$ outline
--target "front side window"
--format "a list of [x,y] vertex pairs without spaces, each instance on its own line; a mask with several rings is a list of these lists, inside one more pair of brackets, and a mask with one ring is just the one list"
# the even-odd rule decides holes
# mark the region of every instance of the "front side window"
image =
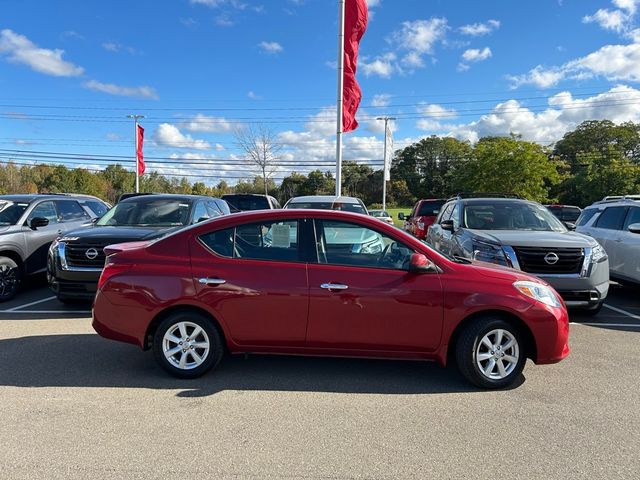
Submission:
[[576,226],[583,226],[587,224],[600,210],[596,208],[590,208],[592,209],[587,209],[583,210],[576,223]]
[[623,228],[624,231],[628,230],[629,225],[637,223],[640,223],[640,207],[631,207],[628,212]]
[[91,218],[80,205],[75,201],[56,201],[57,208],[62,222],[72,222],[77,221],[88,220]]
[[38,217],[45,218],[49,220],[49,225],[56,223],[58,223],[58,214],[55,207],[54,202],[50,201],[39,203],[34,209],[33,209],[29,216],[28,221]]
[[195,223],[199,222],[204,221],[210,218],[210,216],[204,203],[205,202],[197,202],[197,203],[194,210],[193,218],[193,222]]
[[24,203],[0,200],[0,226],[15,225],[19,220],[22,216],[28,206],[28,203]]
[[296,262],[300,260],[298,245],[298,220],[286,220],[255,223],[240,225],[233,228],[212,232],[201,236],[200,240],[215,253],[222,256],[232,258],[239,258],[259,260],[286,261]]
[[90,209],[96,217],[100,217],[105,214],[108,210],[107,205],[101,202],[93,200],[88,200],[86,201],[81,201],[80,203]]
[[322,220],[316,222],[317,249],[318,261],[325,264],[391,269],[407,270],[413,250],[405,245],[382,233],[357,224],[339,221]]
[[604,211],[600,216],[597,221],[595,225],[598,228],[616,230],[621,230],[622,228],[626,213],[627,207],[607,207]]
[[444,209],[440,211],[439,217],[437,219],[437,223],[441,223],[445,220],[448,220],[455,205],[456,204],[453,203],[446,205]]

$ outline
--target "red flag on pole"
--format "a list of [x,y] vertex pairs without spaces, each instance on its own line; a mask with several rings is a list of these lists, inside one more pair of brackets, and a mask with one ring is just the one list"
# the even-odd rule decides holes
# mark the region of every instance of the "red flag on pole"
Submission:
[[141,125],[137,125],[137,142],[136,149],[137,163],[138,175],[143,175],[145,172],[145,166],[143,152],[144,129]]
[[362,95],[361,89],[355,78],[357,66],[357,61],[359,45],[361,39],[365,32],[368,21],[368,10],[366,0],[347,0],[345,4],[344,49],[344,75],[343,98],[344,105],[343,112],[343,132],[353,131],[358,127],[358,123],[355,118]]

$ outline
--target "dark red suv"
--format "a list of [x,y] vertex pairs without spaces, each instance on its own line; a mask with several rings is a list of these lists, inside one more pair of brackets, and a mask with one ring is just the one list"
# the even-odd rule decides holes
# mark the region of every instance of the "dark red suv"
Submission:
[[425,199],[417,201],[408,217],[400,214],[399,219],[404,221],[404,229],[417,238],[423,240],[426,238],[429,226],[433,224],[440,210],[447,200],[445,199]]
[[511,384],[520,374],[528,357],[538,364],[556,363],[568,355],[568,319],[565,305],[555,291],[540,279],[506,268],[445,257],[413,237],[374,218],[346,212],[319,210],[275,210],[241,213],[204,222],[158,240],[116,245],[105,248],[108,255],[93,308],[93,326],[101,336],[151,349],[162,368],[179,377],[198,377],[219,363],[224,353],[269,353],[377,357],[434,360],[443,365],[454,359],[465,377],[480,387],[499,388]]

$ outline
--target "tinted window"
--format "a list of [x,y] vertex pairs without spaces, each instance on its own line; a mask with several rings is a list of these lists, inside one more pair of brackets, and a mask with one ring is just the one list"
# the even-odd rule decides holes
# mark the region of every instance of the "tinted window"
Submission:
[[80,203],[90,209],[96,217],[100,217],[106,213],[108,209],[107,205],[101,202],[92,200],[82,201]]
[[629,225],[636,223],[640,223],[640,207],[630,207],[623,227],[624,231],[628,229]]
[[201,236],[201,241],[217,254],[228,257],[263,260],[286,261],[299,261],[298,246],[298,220],[285,221],[264,222],[240,225],[235,228],[214,232]]
[[589,222],[594,215],[600,211],[600,210],[596,208],[591,208],[593,209],[587,209],[583,211],[582,212],[578,219],[576,223],[576,226],[582,226]]
[[316,243],[319,262],[329,264],[407,270],[412,252],[410,248],[379,232],[353,223],[323,220],[317,222],[316,232],[319,238]]
[[76,221],[87,220],[91,218],[80,205],[75,201],[56,201],[57,208],[62,222],[71,222]]
[[445,220],[449,219],[452,211],[455,205],[455,203],[451,203],[446,206],[440,213],[438,219],[437,217],[437,222],[440,223]]
[[223,213],[217,203],[212,201],[207,201],[206,204],[209,216],[211,218],[217,217],[222,215]]
[[28,206],[28,203],[16,203],[9,201],[0,201],[0,225],[13,225],[17,223]]
[[595,226],[598,228],[618,230],[622,229],[623,224],[626,213],[626,207],[607,207],[604,211],[600,216],[597,221]]
[[28,220],[30,220],[37,217],[46,218],[48,219],[50,224],[58,223],[58,214],[52,201],[47,201],[39,204],[33,209],[29,216]]
[[581,213],[581,210],[577,207],[564,207],[563,209],[562,216],[562,220],[564,221],[571,222],[575,222],[579,217]]
[[195,208],[193,216],[193,223],[198,222],[206,220],[210,218],[210,216],[204,202],[197,202]]
[[453,224],[455,229],[459,228],[460,224],[460,208],[459,204],[456,204],[452,212],[451,216],[451,220],[453,220]]
[[266,197],[262,196],[254,196],[232,195],[223,195],[223,199],[236,209],[245,211],[248,210],[255,210],[268,209],[270,208],[269,203]]
[[418,216],[437,216],[440,210],[445,203],[445,200],[437,200],[435,201],[426,201],[422,202],[419,209]]

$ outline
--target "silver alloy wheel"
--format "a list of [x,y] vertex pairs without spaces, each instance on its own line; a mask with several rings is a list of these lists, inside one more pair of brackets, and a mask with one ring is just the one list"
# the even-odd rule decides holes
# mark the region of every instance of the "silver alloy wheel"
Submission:
[[476,351],[476,363],[481,373],[486,377],[493,380],[500,380],[505,378],[511,374],[517,366],[519,359],[519,346],[517,340],[513,334],[507,330],[501,329],[496,329],[487,333],[478,344]]
[[205,361],[210,352],[210,341],[208,336],[204,329],[195,323],[184,321],[175,324],[168,328],[163,338],[162,346],[165,357],[171,365],[182,370],[190,370],[198,367]]
[[17,273],[17,268],[13,268],[6,265],[0,265],[0,297],[3,297],[12,294],[17,287],[18,282]]

